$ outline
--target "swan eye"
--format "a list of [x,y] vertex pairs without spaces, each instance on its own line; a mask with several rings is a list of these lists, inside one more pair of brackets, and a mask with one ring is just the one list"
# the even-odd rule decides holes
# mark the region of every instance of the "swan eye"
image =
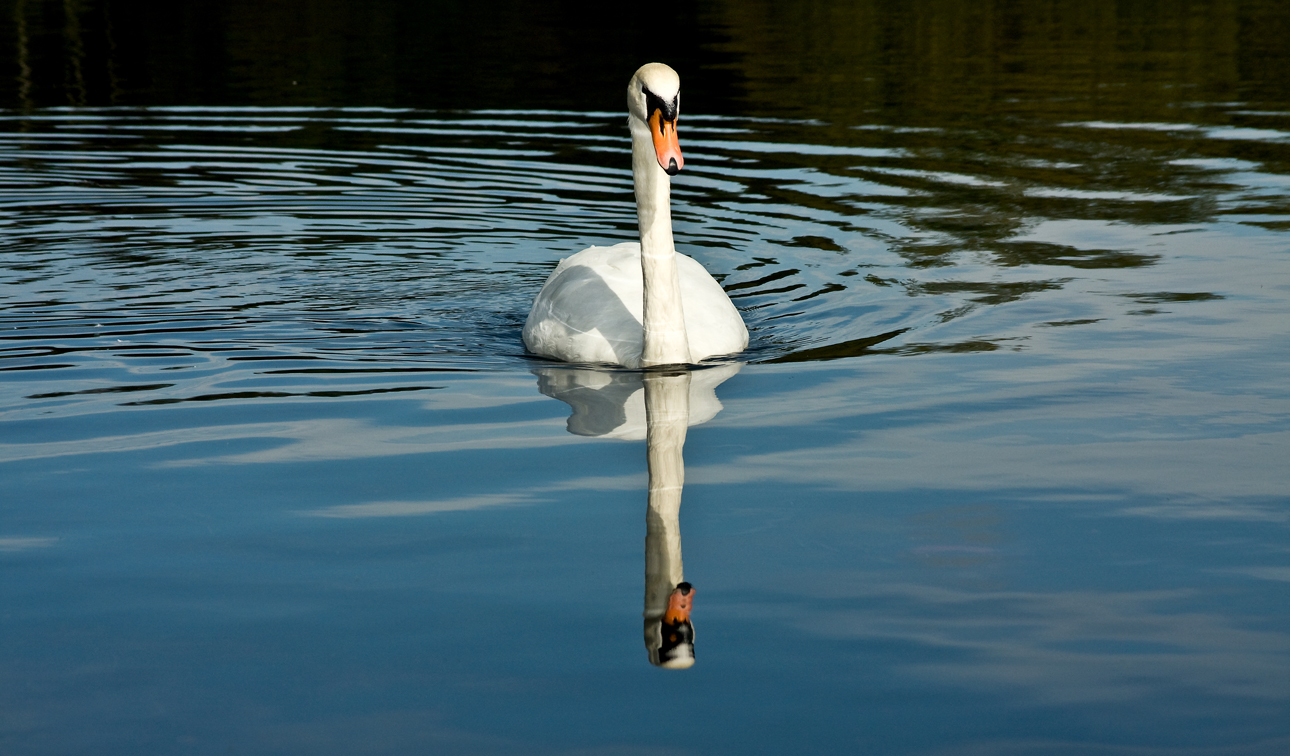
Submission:
[[671,103],[667,102],[647,89],[643,87],[642,90],[645,96],[646,104],[645,111],[647,115],[652,115],[655,111],[659,111],[663,120],[668,121],[675,121],[678,114],[678,103],[679,95],[673,97]]

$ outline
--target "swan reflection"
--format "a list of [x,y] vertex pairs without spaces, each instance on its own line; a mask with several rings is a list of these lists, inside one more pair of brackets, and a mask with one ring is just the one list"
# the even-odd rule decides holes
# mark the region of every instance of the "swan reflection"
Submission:
[[636,372],[614,372],[566,368],[538,368],[539,391],[569,404],[573,411],[568,421],[568,430],[576,435],[646,440],[648,473],[645,563],[644,640],[652,665],[680,670],[694,665],[694,630],[690,617],[695,590],[684,578],[679,520],[684,474],[683,449],[688,427],[712,419],[723,407],[714,393],[717,386],[739,371],[740,365],[725,365],[697,371],[683,369]]

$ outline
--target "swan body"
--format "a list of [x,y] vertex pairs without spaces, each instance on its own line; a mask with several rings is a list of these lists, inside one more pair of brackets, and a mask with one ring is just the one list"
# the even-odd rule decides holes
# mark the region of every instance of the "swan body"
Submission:
[[523,331],[524,344],[532,353],[567,362],[613,364],[631,368],[694,363],[710,357],[742,351],[748,344],[748,332],[738,312],[722,288],[698,262],[674,251],[670,211],[670,180],[684,165],[675,131],[679,108],[679,76],[667,65],[651,63],[638,70],[628,85],[628,122],[632,137],[633,177],[641,242],[589,248],[562,261],[548,278],[533,305]]
[[[644,345],[643,313],[645,293],[640,244],[631,241],[609,247],[591,247],[563,260],[549,278],[536,299],[524,330],[524,342],[533,353],[567,362],[606,363],[640,369]],[[675,254],[675,264],[683,310],[683,323],[688,355],[684,362],[697,362],[709,357],[739,352],[748,344],[748,333],[738,312],[721,287],[699,263],[686,255]]]

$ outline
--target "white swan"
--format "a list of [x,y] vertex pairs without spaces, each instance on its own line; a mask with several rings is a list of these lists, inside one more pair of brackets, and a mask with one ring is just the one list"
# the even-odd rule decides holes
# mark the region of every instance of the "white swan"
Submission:
[[694,363],[713,356],[736,353],[747,347],[748,333],[740,315],[721,287],[699,263],[674,251],[670,211],[670,178],[685,165],[675,131],[679,107],[679,76],[665,64],[651,63],[639,68],[628,85],[628,119],[632,140],[633,176],[641,243],[623,243],[608,247],[591,247],[563,260],[550,275],[534,303],[523,330],[524,344],[535,354],[567,362],[606,363],[632,368]]

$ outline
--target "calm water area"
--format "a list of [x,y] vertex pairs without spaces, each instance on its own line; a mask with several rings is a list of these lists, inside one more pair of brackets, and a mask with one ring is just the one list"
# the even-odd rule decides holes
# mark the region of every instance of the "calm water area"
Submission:
[[[652,16],[573,3],[140,2],[4,0],[0,17],[0,754],[772,754],[1271,756],[1290,753],[1290,9],[1281,2],[705,2]],[[646,373],[553,363],[526,354],[519,334],[532,299],[559,260],[585,247],[637,239],[623,88],[639,64],[666,61],[681,73],[683,171],[672,181],[676,243],[721,281],[752,333],[747,352],[682,371]],[[681,578],[693,585],[694,666],[659,669],[657,601]],[[650,480],[685,471],[682,505],[650,493]]]

